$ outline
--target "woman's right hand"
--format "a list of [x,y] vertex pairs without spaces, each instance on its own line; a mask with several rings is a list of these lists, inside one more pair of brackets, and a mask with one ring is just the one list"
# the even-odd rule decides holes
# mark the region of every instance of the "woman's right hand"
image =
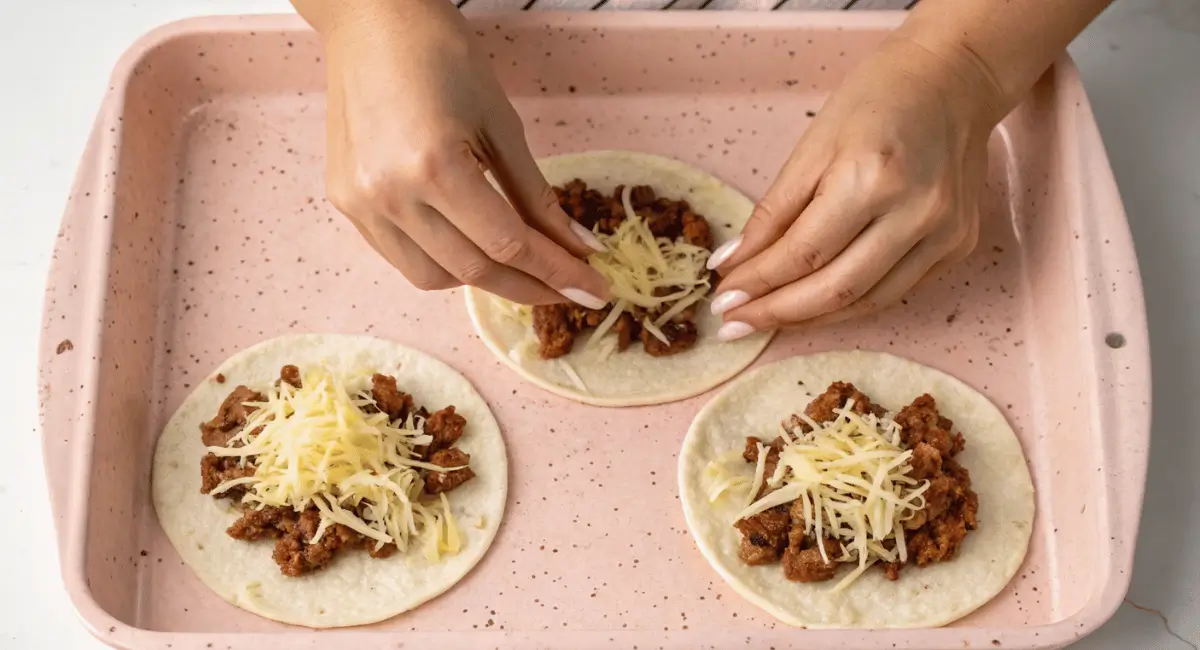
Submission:
[[[461,14],[447,0],[350,0],[334,4],[318,0],[295,0],[298,10],[323,34],[328,68],[327,191],[330,201],[353,222],[366,241],[419,289],[436,291],[468,284],[522,304],[549,304],[567,299],[592,308],[602,308],[610,297],[604,278],[580,258],[603,247],[591,233],[567,217],[528,150],[521,120],[507,99],[486,58],[476,50]],[[505,194],[496,191],[483,174],[489,170]]]

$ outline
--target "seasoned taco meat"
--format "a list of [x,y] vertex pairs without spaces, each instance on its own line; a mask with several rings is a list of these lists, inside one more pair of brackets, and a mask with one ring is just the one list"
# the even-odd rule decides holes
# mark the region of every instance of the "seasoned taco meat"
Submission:
[[244,510],[240,518],[233,523],[226,531],[229,536],[235,539],[246,541],[255,541],[268,538],[276,538],[295,527],[296,517],[294,510],[289,508],[267,506],[260,510],[250,509]]
[[837,568],[836,558],[841,556],[840,546],[833,540],[823,537],[821,541],[829,561],[825,560],[812,537],[805,535],[802,527],[793,527],[789,535],[788,543],[781,560],[785,577],[789,580],[797,582],[819,582],[833,579]]
[[[631,189],[630,201],[635,213],[642,217],[653,235],[696,245],[711,251],[714,243],[711,227],[704,217],[695,213],[687,202],[660,198],[650,186],[636,186]],[[571,304],[533,306],[532,311],[533,328],[539,343],[539,356],[544,359],[558,358],[570,352],[576,337],[598,326],[608,314],[609,308],[594,310]],[[665,343],[642,328],[641,321],[647,317],[654,321],[660,314],[638,308],[633,314],[625,312],[612,327],[618,337],[618,351],[625,351],[635,339],[640,339],[646,352],[657,357],[673,355],[694,347],[699,333],[694,322],[695,308],[686,310],[659,328],[671,343]],[[588,187],[583,181],[576,179],[554,189],[561,208],[573,219],[588,229],[611,235],[626,218],[621,198],[624,187],[617,187],[609,197]],[[669,295],[678,287],[661,287],[660,295]]]
[[539,343],[539,356],[544,359],[551,359],[563,356],[571,351],[578,330],[573,323],[571,306],[563,304],[541,305],[532,307],[532,319],[533,327]]
[[929,444],[943,456],[954,456],[962,451],[965,443],[961,433],[951,434],[952,422],[938,413],[934,399],[927,393],[916,398],[911,404],[900,411],[895,420],[902,428],[903,441],[907,447],[914,448],[920,443]]
[[287,383],[296,388],[301,388],[302,386],[300,371],[298,367],[294,365],[286,365],[282,367],[280,375],[280,381]]
[[698,337],[698,331],[695,324],[690,321],[675,322],[670,321],[665,323],[659,328],[670,342],[670,345],[665,343],[643,328],[641,337],[645,351],[651,356],[660,357],[673,355],[694,347]]
[[201,425],[202,441],[205,446],[224,446],[228,444],[229,440],[237,434],[246,423],[248,417],[257,407],[246,406],[246,402],[262,402],[265,398],[262,394],[252,390],[245,386],[239,385],[230,393],[222,403],[213,419]]
[[[221,457],[210,452],[201,458],[201,494],[209,494],[224,481],[251,476],[255,473],[255,469],[252,465],[240,466],[240,459],[233,457]],[[239,500],[245,493],[245,486],[234,486],[217,496],[217,498],[229,498],[235,501]]]
[[[246,493],[246,486],[234,486],[213,498],[227,498],[242,511],[240,516],[225,532],[234,539],[250,542],[266,539],[275,539],[272,556],[285,576],[297,577],[319,569],[329,564],[341,550],[360,549],[377,558],[386,558],[397,551],[395,544],[378,545],[377,541],[340,524],[330,524],[319,539],[315,539],[321,520],[320,512],[313,506],[300,513],[289,507],[265,507],[257,509],[241,502]],[[424,430],[434,438],[423,454],[433,463],[445,467],[462,467],[453,472],[425,472],[426,491],[431,494],[449,491],[474,477],[467,454],[452,447],[462,436],[468,421],[450,405],[430,415],[423,407],[414,408],[412,396],[399,390],[394,377],[377,373],[372,378],[371,398],[376,402],[363,410],[387,413],[391,421],[406,420],[411,414],[425,419]],[[213,420],[201,425],[202,440],[206,446],[227,446],[230,439],[240,431],[255,408],[244,403],[265,400],[265,396],[244,386],[238,386],[225,398]],[[209,494],[224,481],[255,475],[255,466],[249,462],[243,465],[240,459],[208,453],[201,458],[201,493]],[[288,365],[281,369],[279,381],[301,388],[300,372],[296,366]]]
[[468,465],[470,459],[469,455],[456,448],[450,448],[434,452],[430,458],[430,463],[443,467],[462,467],[455,470],[442,472],[434,471],[427,471],[425,475],[425,492],[432,494],[447,492],[474,478],[475,474]]
[[[879,417],[885,416],[886,409],[872,403],[869,398],[855,387],[852,383],[834,382],[820,395],[815,398],[805,409],[805,415],[818,423],[832,422],[836,416],[835,410],[842,408],[849,400],[855,401],[851,411],[862,416],[869,412]],[[781,424],[792,436],[810,432],[812,428],[797,415],[793,414]]]
[[775,507],[758,514],[740,520],[733,525],[741,533],[742,539],[739,550],[739,555],[744,562],[750,565],[768,564],[778,561],[788,544],[788,533],[792,523],[789,516],[787,505]]
[[395,378],[387,375],[375,374],[372,378],[372,388],[371,395],[378,409],[387,415],[391,421],[406,421],[413,407],[413,399],[411,395],[398,390]]
[[[918,397],[895,416],[895,422],[901,426],[901,444],[912,451],[910,478],[930,483],[924,494],[926,507],[904,524],[908,562],[920,567],[952,559],[969,532],[977,528],[978,496],[971,488],[970,473],[953,458],[963,450],[965,442],[962,433],[952,432],[953,422],[939,413],[934,399],[928,394]],[[834,577],[838,564],[822,560],[815,538],[805,534],[802,503],[797,500],[734,524],[742,537],[739,555],[747,564],[761,564],[781,561],[786,579],[802,582],[824,581]],[[843,408],[848,400],[854,400],[853,411],[859,414],[872,413],[882,418],[886,412],[850,383],[835,382],[805,408],[805,415],[819,423],[835,420],[835,410]],[[785,441],[781,436],[767,445],[766,476],[773,474]],[[794,415],[780,424],[793,436],[812,430],[799,416]],[[758,463],[760,438],[747,437],[743,456],[747,463]],[[834,540],[823,537],[821,541],[830,560],[842,556],[840,545]],[[780,539],[763,534],[767,524],[775,524],[773,531],[784,530],[787,534],[786,546],[777,546]],[[888,579],[897,580],[904,563],[881,564]],[[790,515],[787,521],[762,516],[782,510]],[[756,498],[760,498],[769,491],[764,484]]]
[[[759,499],[771,490],[765,483],[765,479],[772,476],[777,468],[780,452],[786,443],[781,436],[776,438],[769,444],[763,444],[767,449],[767,456],[764,466],[764,482],[754,499]],[[757,465],[759,457],[758,445],[764,441],[756,437],[747,437],[743,457],[748,463]]]
[[424,424],[424,432],[434,438],[422,455],[427,458],[438,452],[449,448],[461,438],[467,422],[464,417],[456,413],[454,406],[449,406],[434,413],[426,418]]

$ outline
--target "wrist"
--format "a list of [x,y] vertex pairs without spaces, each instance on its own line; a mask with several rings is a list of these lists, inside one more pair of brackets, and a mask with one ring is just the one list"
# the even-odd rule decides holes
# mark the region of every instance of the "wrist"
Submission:
[[906,72],[927,84],[943,101],[947,109],[964,128],[976,133],[988,134],[1012,109],[1011,101],[990,69],[967,48],[952,43],[923,39],[918,35],[905,35],[899,32],[888,39],[877,55],[893,62],[902,61]]
[[389,24],[399,19],[401,5],[409,0],[292,0],[292,3],[299,13],[319,35],[326,42],[343,34],[352,34],[384,24]]

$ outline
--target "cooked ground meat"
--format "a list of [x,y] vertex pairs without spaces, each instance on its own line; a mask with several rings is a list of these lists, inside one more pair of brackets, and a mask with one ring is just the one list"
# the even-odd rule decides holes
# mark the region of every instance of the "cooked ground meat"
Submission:
[[[879,417],[885,415],[886,409],[872,403],[869,398],[855,387],[852,383],[834,382],[820,395],[815,398],[805,409],[805,414],[814,421],[821,424],[833,421],[836,416],[835,411],[845,406],[848,400],[853,399],[854,405],[851,410],[855,413],[862,415],[870,412]],[[781,424],[791,434],[796,435],[809,432],[812,428],[795,414]]]
[[902,428],[902,437],[906,447],[915,448],[917,444],[923,442],[930,445],[939,451],[942,456],[953,456],[962,451],[965,443],[961,433],[951,433],[953,422],[938,413],[934,398],[926,393],[916,398],[911,404],[900,411],[895,420]]
[[372,378],[372,389],[371,394],[377,408],[388,415],[391,421],[402,420],[407,420],[413,406],[413,399],[411,395],[398,390],[395,378],[391,376],[376,373]]
[[276,539],[273,557],[284,575],[296,577],[318,569],[328,564],[339,550],[360,548],[366,550],[373,557],[387,557],[396,551],[395,545],[387,544],[376,550],[376,541],[366,537],[339,523],[330,526],[316,543],[312,543],[320,524],[320,514],[316,508],[310,508],[301,513],[286,507],[266,507],[260,510],[248,509],[226,531],[230,537],[244,541]]
[[[772,477],[778,465],[779,455],[785,444],[784,439],[780,436],[767,445],[767,458],[764,464],[764,482],[754,499],[759,499],[771,490],[765,483],[765,478]],[[758,444],[764,442],[756,437],[747,437],[743,457],[748,462],[757,466],[759,455]]]
[[769,564],[779,560],[788,543],[788,534],[791,524],[787,506],[783,505],[740,520],[733,525],[741,533],[742,539],[739,550],[739,555],[744,562],[750,565]]
[[425,492],[429,494],[437,494],[450,491],[475,477],[475,473],[468,465],[470,459],[469,455],[456,448],[450,448],[434,452],[429,459],[430,463],[443,467],[463,467],[459,469],[445,472],[427,471],[425,475]]
[[812,538],[804,534],[802,527],[794,526],[789,534],[788,547],[784,550],[781,560],[785,577],[789,580],[799,582],[819,582],[832,579],[836,573],[837,565],[836,558],[841,556],[840,546],[833,540],[823,537],[821,541],[829,561],[825,561]]
[[231,392],[221,404],[215,417],[208,422],[201,424],[202,441],[205,446],[226,446],[230,439],[238,433],[245,424],[249,415],[254,411],[255,407],[246,406],[245,402],[259,402],[265,399],[262,394],[252,390],[245,386],[239,385]]
[[296,388],[302,388],[301,376],[298,367],[294,365],[286,365],[282,367],[280,375],[280,380],[287,383]]
[[693,347],[698,339],[698,331],[695,324],[689,321],[678,322],[670,321],[663,324],[660,329],[671,344],[666,344],[648,331],[643,328],[641,337],[645,351],[651,356],[662,357],[677,354]]
[[[209,494],[223,481],[252,476],[255,472],[255,468],[251,465],[241,466],[238,457],[221,457],[209,452],[201,460],[201,494]],[[245,486],[234,486],[215,497],[218,498],[229,498],[236,502],[245,494]]]
[[936,448],[921,441],[912,447],[913,455],[911,462],[912,470],[909,474],[912,478],[920,480],[931,478],[941,473],[943,464],[942,455]]
[[[213,498],[229,498],[243,513],[226,531],[231,538],[246,541],[276,539],[272,556],[284,575],[297,577],[326,566],[342,549],[362,549],[375,558],[386,558],[398,550],[393,543],[377,547],[376,541],[340,524],[329,525],[318,541],[312,543],[322,518],[315,506],[299,513],[290,508],[266,507],[259,510],[240,504],[247,488],[236,486]],[[390,420],[407,419],[410,414],[425,418],[425,431],[434,439],[423,453],[431,462],[446,467],[466,466],[469,461],[469,455],[451,447],[462,436],[467,420],[451,405],[431,415],[422,407],[414,409],[412,397],[398,389],[394,377],[377,374],[372,377],[372,396],[377,404],[363,410],[387,413]],[[254,409],[243,403],[265,400],[265,396],[239,385],[223,402],[213,420],[201,425],[202,439],[206,446],[225,446],[241,429]],[[240,459],[208,453],[201,460],[201,492],[208,495],[223,481],[254,475],[255,467],[251,464],[242,467]],[[425,490],[431,494],[450,491],[475,476],[469,466],[443,473],[427,472]],[[301,388],[300,372],[296,366],[288,365],[281,369],[279,381]]]
[[[635,212],[645,220],[654,236],[683,241],[711,250],[714,244],[711,228],[704,217],[693,212],[687,201],[674,201],[658,197],[653,189],[647,186],[631,187],[630,201]],[[533,307],[533,328],[539,342],[539,355],[544,359],[558,358],[570,352],[576,337],[600,324],[610,309],[594,310],[575,305],[558,304]],[[621,199],[623,187],[617,187],[611,196],[606,196],[577,179],[554,189],[560,205],[567,214],[584,226],[604,234],[612,234],[626,218]],[[699,333],[693,321],[695,308],[683,311],[660,328],[671,344],[667,344],[642,329],[640,323],[644,317],[656,318],[658,314],[644,310],[623,314],[613,327],[618,337],[618,350],[625,351],[635,339],[640,338],[647,353],[653,356],[669,356],[694,347]],[[659,290],[665,296],[678,288],[664,287]]]
[[539,356],[544,359],[553,359],[569,353],[572,348],[578,330],[572,323],[571,313],[572,307],[563,303],[553,305],[540,305],[532,307],[532,319],[533,327],[539,343]]
[[428,458],[440,451],[451,447],[462,435],[467,422],[464,417],[456,413],[454,406],[449,406],[428,416],[425,420],[423,429],[425,433],[431,435],[433,439],[429,446],[422,450],[422,458]]
[[294,510],[290,508],[276,507],[265,507],[260,510],[250,509],[244,510],[240,518],[233,523],[226,531],[229,536],[235,539],[246,541],[254,541],[267,538],[276,538],[295,527],[296,517]]
[[[953,458],[965,447],[962,433],[952,433],[953,423],[938,412],[935,400],[930,395],[921,395],[899,413],[894,420],[901,426],[901,443],[913,452],[909,477],[930,483],[924,494],[926,507],[905,524],[908,561],[922,568],[932,563],[952,559],[968,533],[977,527],[978,497],[972,489],[969,472]],[[734,526],[743,534],[739,554],[747,564],[762,564],[781,559],[785,576],[790,580],[805,582],[830,580],[836,572],[836,564],[823,561],[814,539],[804,534],[803,503],[794,500],[790,505],[787,544],[780,555],[776,550],[777,539],[764,536],[760,529],[763,522],[751,517],[738,522]],[[855,413],[883,416],[886,412],[850,383],[836,382],[806,407],[805,414],[818,423],[834,420],[834,411],[853,398]],[[765,468],[768,477],[774,472],[784,440],[780,437],[769,443]],[[748,463],[758,463],[760,438],[747,437],[743,456]],[[794,415],[781,424],[792,434],[806,433],[812,429],[799,417]],[[885,575],[892,580],[898,579],[903,563],[882,564]],[[833,540],[823,539],[827,554],[832,558],[841,556],[840,546]],[[761,498],[768,491],[764,485],[756,498]],[[758,545],[750,536],[756,534],[758,542],[772,542]]]
[[713,236],[708,222],[703,218],[687,210],[681,215],[682,233],[683,238],[690,243],[696,246],[707,249],[712,250],[714,243]]
[[635,336],[641,331],[641,327],[627,311],[620,315],[613,327],[618,336],[618,351],[624,352],[631,344]]

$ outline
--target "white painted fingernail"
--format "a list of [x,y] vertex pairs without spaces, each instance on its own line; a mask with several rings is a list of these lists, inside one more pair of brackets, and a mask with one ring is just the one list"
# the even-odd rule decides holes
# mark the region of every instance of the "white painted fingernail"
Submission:
[[745,291],[737,290],[723,292],[715,297],[710,306],[711,314],[718,315],[749,302],[750,296]]
[[607,304],[607,302],[585,291],[575,288],[566,288],[559,291],[562,295],[573,302],[582,305],[591,309],[603,309]]
[[735,321],[731,321],[722,325],[717,334],[718,338],[723,341],[730,341],[739,339],[753,333],[755,331],[753,327],[745,322]]
[[743,240],[743,236],[739,235],[733,239],[718,247],[709,258],[706,265],[709,270],[716,269],[733,255],[741,244]]
[[571,220],[569,226],[572,232],[579,238],[582,243],[598,252],[602,252],[608,249],[601,243],[595,234],[578,222]]

